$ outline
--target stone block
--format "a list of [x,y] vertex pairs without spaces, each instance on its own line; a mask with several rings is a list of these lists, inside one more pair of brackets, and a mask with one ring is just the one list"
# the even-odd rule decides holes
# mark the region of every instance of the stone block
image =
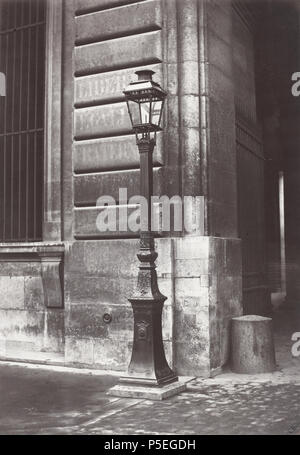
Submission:
[[231,240],[227,239],[225,246],[225,260],[226,274],[230,276],[241,276],[242,272],[242,263],[241,240]]
[[[139,228],[140,223],[139,218],[140,210],[138,206],[128,208],[124,206],[126,212],[124,215],[122,206],[111,206],[109,207],[85,208],[79,208],[75,209],[74,214],[75,227],[74,232],[75,238],[79,239],[82,238],[86,239],[105,238],[109,237],[113,238],[132,237],[138,237],[140,229],[136,230],[135,228]],[[135,221],[133,231],[128,223],[133,216]]]
[[105,136],[111,136],[132,133],[132,128],[126,104],[124,102],[109,105],[95,106],[75,110],[75,139],[81,139]]
[[164,341],[168,341],[172,340],[173,336],[173,305],[171,305],[168,301],[165,301],[169,303],[165,303],[164,305],[162,317],[163,337]]
[[175,281],[175,287],[176,299],[180,300],[184,300],[184,298],[189,297],[197,297],[199,298],[201,293],[205,292],[205,288],[201,287],[200,277],[190,278],[184,277],[186,278],[176,278]]
[[[124,101],[123,91],[129,84],[138,77],[134,73],[140,68],[136,67],[137,68],[127,68],[115,71],[108,71],[108,72],[79,77],[75,79],[75,107],[84,106],[91,104],[96,104],[120,101]],[[162,76],[162,64],[155,64],[147,67],[156,73],[152,79],[161,84],[163,84]]]
[[106,305],[126,305],[128,304],[127,300],[132,294],[136,284],[136,278],[130,278],[114,276],[110,277],[100,276],[86,276],[83,283],[82,278],[83,274],[79,275],[71,275],[67,276],[67,285],[66,289],[69,295],[69,299],[72,303],[85,304],[97,304],[102,303]]
[[157,276],[165,277],[169,277],[173,274],[173,270],[174,264],[172,263],[173,257],[173,239],[168,238],[155,239],[155,247],[158,254],[158,258],[156,262],[157,266]]
[[180,375],[189,374],[204,377],[209,377],[210,373],[210,362],[208,348],[208,340],[203,339],[200,344],[197,339],[195,343],[191,342],[192,338],[188,339],[181,342],[176,341],[174,345],[175,353],[175,359],[176,373]]
[[[139,170],[132,170],[123,172],[105,173],[87,174],[80,176],[76,176],[74,180],[75,204],[82,206],[95,205],[101,196],[109,196],[113,198],[116,203],[119,202],[119,189],[122,188],[127,190],[127,195],[128,199],[134,196],[138,196],[140,193],[140,189]],[[153,175],[154,183],[154,195],[158,196],[162,193],[162,189],[164,174],[163,169],[154,169]]]
[[[168,86],[168,101],[170,98],[170,96],[178,95],[178,75],[177,70],[178,64],[177,66],[177,61],[173,62],[171,62],[171,57],[168,62],[165,62],[165,66],[164,66],[166,74],[167,74]],[[163,81],[162,84],[160,85],[163,85]]]
[[65,315],[63,311],[56,309],[52,310],[50,309],[45,312],[45,326],[43,344],[43,351],[58,352],[64,352],[65,325]]
[[210,203],[211,211],[211,224],[212,232],[215,237],[237,237],[237,208],[235,203],[221,203],[214,201]]
[[66,242],[65,244],[66,252],[65,250],[64,265],[65,271],[66,273],[75,272],[81,272],[83,267],[83,263],[85,250],[85,242],[76,241],[74,242]]
[[0,309],[20,309],[24,308],[24,278],[20,276],[0,276]]
[[235,111],[233,93],[232,91],[232,101],[226,103],[226,113],[220,104],[220,103],[211,98],[210,101],[210,120],[216,126],[211,133],[211,159],[213,164],[223,163],[223,167],[229,170],[235,170],[236,162],[236,129],[231,119]]
[[96,274],[97,276],[108,277],[136,277],[138,260],[136,256],[139,246],[139,241],[126,239],[127,240],[109,240],[100,243],[96,241],[86,241],[85,244],[84,260],[83,267],[88,274]]
[[[200,277],[209,273],[209,259],[178,259],[175,263],[175,274],[176,278],[196,278]],[[203,286],[203,279],[202,277],[200,285]]]
[[[113,8],[120,5],[125,4],[135,3],[137,0],[79,0],[75,0],[75,7],[76,13],[80,13],[81,14],[108,8]],[[137,1],[142,1],[144,0],[139,0]]]
[[75,49],[75,69],[76,75],[116,70],[125,67],[147,65],[162,62],[161,31],[155,31],[153,32],[115,39],[98,43],[91,44],[80,46]]
[[204,237],[189,237],[174,239],[175,251],[175,259],[205,259],[209,258],[209,237],[202,236]]
[[115,37],[130,34],[136,34],[158,29],[162,26],[161,3],[159,0],[151,0],[146,2],[138,3],[105,10],[86,15],[81,15],[76,18],[76,43],[83,43],[97,41],[101,41],[105,39],[110,39]]
[[87,174],[82,176],[76,176],[74,180],[75,201],[77,205],[86,206],[91,205],[91,204],[96,206],[98,199],[102,196],[109,195],[117,203],[119,200],[119,189],[122,188],[126,189],[128,197],[139,194],[139,170],[133,170],[131,171],[108,173]]
[[118,337],[115,336],[102,339],[98,339],[94,340],[94,365],[100,368],[123,371],[127,369],[131,356],[131,351],[130,342],[132,341],[132,337],[128,335],[128,338],[118,336]]
[[[71,305],[70,311],[67,317],[66,324],[66,332],[68,336],[72,336],[80,338],[97,338],[116,337],[116,339],[121,338],[132,337],[133,325],[133,317],[131,308],[129,303],[122,305],[110,305],[104,302],[102,302],[95,304],[75,304]],[[103,318],[106,313],[111,317],[111,321],[109,323],[105,323]]]
[[93,340],[89,339],[81,339],[69,336],[66,336],[65,343],[65,361],[71,363],[80,364],[86,364],[88,365],[93,364]]
[[24,276],[40,276],[40,264],[38,259],[34,260],[23,261],[19,260],[12,260],[7,256],[6,258],[1,260],[0,264],[1,270],[1,276],[23,277]]
[[[74,169],[75,173],[97,172],[101,171],[130,169],[139,168],[139,159],[140,159],[135,136],[120,136],[109,138],[94,139],[75,142],[74,149]],[[157,144],[154,150],[153,157],[153,164],[156,166],[164,164],[162,137],[162,133],[158,133],[157,138]]]
[[24,279],[24,287],[25,285],[24,291],[25,295],[24,296],[24,307],[27,309],[32,309],[41,310],[45,309],[44,300],[44,295],[42,281],[41,276],[37,277],[33,276],[26,277]]
[[171,138],[172,134],[176,138],[175,133],[176,135],[176,130],[179,126],[179,110],[178,97],[176,94],[175,96],[169,95],[166,101],[167,107],[165,110],[164,115],[166,119],[166,123],[168,126],[168,133]]
[[212,33],[216,35],[230,45],[232,38],[232,27],[231,14],[230,8],[226,8],[226,5],[219,5],[215,2],[213,3],[207,2],[207,22],[209,29]]
[[107,336],[108,330],[108,325],[105,324],[103,320],[103,315],[104,313],[102,305],[80,304],[72,304],[70,308],[70,312],[66,317],[66,335],[78,338],[99,338]]
[[[26,311],[17,309],[10,309],[8,310],[0,309],[0,339],[4,338],[8,341],[32,342],[38,347],[36,348],[42,347],[44,328],[44,313],[30,310]],[[22,342],[19,347],[22,349]]]
[[212,279],[219,279],[219,276],[223,276],[225,273],[225,239],[216,237],[210,237],[210,271],[213,275]]
[[[185,338],[187,340],[188,338],[192,340],[195,336],[195,345],[200,340],[204,338],[208,337],[209,330],[209,318],[210,316],[208,306],[204,306],[199,305],[195,299],[186,299],[181,305],[177,304],[174,311],[174,321],[175,325],[174,329],[176,336],[174,337],[175,341],[179,338],[182,343]],[[192,307],[191,302],[193,305]]]
[[217,35],[211,30],[209,30],[208,35],[208,57],[209,63],[214,65],[224,72],[224,74],[231,77],[232,73],[232,46]]
[[[211,166],[210,175],[214,182],[211,186],[211,197],[213,201],[222,204],[230,204],[235,205],[237,200],[237,192],[236,173],[222,167],[222,165],[217,165],[215,164]],[[220,177],[222,174],[222,180]]]
[[[182,123],[183,127],[188,128],[194,128],[198,130],[191,132],[193,135],[190,141],[190,146],[198,144],[198,154],[199,152],[199,126],[200,128],[199,119],[199,96],[193,95],[183,95],[180,97],[181,101],[181,108],[183,112],[182,119]],[[198,138],[196,135],[198,132]]]
[[181,84],[180,95],[192,95],[198,97],[198,104],[199,102],[199,64],[197,60],[193,61],[185,61],[181,63],[180,67],[181,75],[182,80],[185,82]]

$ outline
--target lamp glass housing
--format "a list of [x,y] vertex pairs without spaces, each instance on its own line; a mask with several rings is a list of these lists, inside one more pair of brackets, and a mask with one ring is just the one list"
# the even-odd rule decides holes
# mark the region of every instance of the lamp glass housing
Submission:
[[138,81],[130,83],[128,87],[123,92],[125,96],[133,130],[136,134],[138,139],[146,136],[161,130],[161,123],[163,107],[166,93],[156,82],[152,81],[152,77],[153,71],[149,70],[137,71],[138,77]]

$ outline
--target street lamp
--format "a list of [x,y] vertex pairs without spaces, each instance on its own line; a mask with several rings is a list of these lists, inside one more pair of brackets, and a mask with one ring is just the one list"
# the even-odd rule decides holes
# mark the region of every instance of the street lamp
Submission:
[[164,101],[167,95],[160,85],[152,80],[153,71],[149,70],[136,71],[138,80],[129,84],[124,92],[133,129],[136,135],[136,140],[140,156],[140,187],[141,195],[147,200],[148,208],[148,215],[146,223],[142,224],[140,235],[140,248],[137,256],[140,262],[136,289],[133,297],[129,299],[132,306],[134,318],[134,336],[131,359],[126,376],[120,378],[120,382],[148,386],[160,386],[178,381],[177,377],[168,365],[165,355],[162,334],[162,315],[163,305],[166,297],[160,293],[158,286],[155,261],[157,257],[154,241],[154,234],[151,228],[152,205],[151,198],[153,194],[153,170],[152,159],[153,151],[156,141],[156,132],[160,130]]

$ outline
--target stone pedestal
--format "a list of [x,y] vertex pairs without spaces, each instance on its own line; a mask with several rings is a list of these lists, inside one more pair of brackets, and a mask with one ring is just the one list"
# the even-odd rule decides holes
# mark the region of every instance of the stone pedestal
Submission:
[[275,355],[272,328],[272,319],[270,318],[254,315],[237,317],[232,319],[231,338],[231,368],[234,373],[251,374],[271,372],[276,369],[275,360]]

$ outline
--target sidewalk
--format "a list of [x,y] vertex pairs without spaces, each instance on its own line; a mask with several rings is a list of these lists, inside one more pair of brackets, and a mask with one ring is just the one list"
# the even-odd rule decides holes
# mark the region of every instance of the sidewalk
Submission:
[[128,434],[169,434],[173,435],[216,434],[300,434],[300,376],[291,378],[271,381],[272,375],[260,375],[259,378],[242,375],[238,377],[229,373],[213,379],[197,380],[190,384],[186,392],[162,402],[153,402],[145,400],[121,399],[107,396],[104,391],[117,382],[117,377],[100,372],[57,367],[17,364],[3,361],[0,365],[0,434]]

